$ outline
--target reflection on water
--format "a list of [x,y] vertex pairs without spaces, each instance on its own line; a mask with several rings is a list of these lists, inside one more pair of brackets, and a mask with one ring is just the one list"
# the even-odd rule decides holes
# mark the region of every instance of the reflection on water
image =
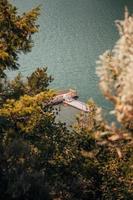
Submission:
[[80,111],[74,108],[67,105],[61,104],[57,106],[56,107],[57,111],[59,111],[57,116],[56,119],[58,121],[60,120],[62,122],[66,122],[68,126],[72,126],[70,125],[74,124],[76,117],[77,116],[79,115]]

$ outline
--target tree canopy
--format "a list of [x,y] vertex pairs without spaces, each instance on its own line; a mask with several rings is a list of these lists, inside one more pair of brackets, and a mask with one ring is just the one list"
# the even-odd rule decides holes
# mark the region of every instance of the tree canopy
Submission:
[[125,11],[125,19],[121,21],[117,20],[116,24],[118,28],[120,37],[112,51],[106,51],[101,57],[100,55],[99,67],[97,70],[98,74],[100,78],[100,85],[102,90],[105,97],[113,102],[115,106],[114,111],[116,115],[117,119],[125,128],[133,130],[133,92],[132,87],[133,83],[133,79],[131,78],[133,74],[133,17],[129,15],[127,8]]
[[20,16],[17,12],[17,8],[11,4],[6,0],[0,0],[0,51],[0,71],[1,77],[5,75],[4,71],[6,70],[4,69],[10,69],[15,70],[13,69],[18,69],[19,66],[18,61],[18,56],[20,52],[26,53],[30,51],[33,45],[33,41],[31,36],[38,31],[38,26],[36,23],[37,18],[39,14],[40,9],[41,8],[37,7],[24,14]]

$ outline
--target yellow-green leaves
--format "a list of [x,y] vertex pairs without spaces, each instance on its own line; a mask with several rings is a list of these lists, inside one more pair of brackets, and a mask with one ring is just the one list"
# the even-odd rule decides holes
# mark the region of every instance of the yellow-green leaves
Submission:
[[49,92],[42,92],[34,96],[30,96],[26,95],[22,96],[19,100],[10,99],[6,101],[6,102],[0,110],[0,115],[1,117],[5,117],[11,120],[16,124],[17,128],[23,131],[28,132],[33,130],[44,115],[45,118],[46,116],[50,117],[50,113],[45,113],[43,110],[44,107],[47,106],[54,93],[51,91],[47,91]]
[[40,7],[36,7],[38,8],[35,8],[28,12],[24,14],[23,15],[23,16],[17,19],[16,22],[16,27],[21,30],[25,32],[23,33],[26,34],[31,33],[32,34],[38,31],[38,26],[35,25],[35,23],[39,14],[40,10]]
[[[18,60],[18,54],[22,52],[25,53],[30,52],[33,45],[33,41],[32,40],[31,35],[37,32],[38,30],[38,26],[36,23],[36,21],[40,12],[40,7],[37,7],[24,14],[20,16],[17,12],[17,9],[7,1],[1,0],[0,3],[0,66],[1,64],[0,76],[6,75],[5,74],[4,70],[8,68],[9,69],[18,69],[19,65],[17,62]],[[3,45],[1,47],[1,44],[5,44]]]
[[2,50],[0,50],[0,59],[4,61],[9,57],[9,54],[6,52]]

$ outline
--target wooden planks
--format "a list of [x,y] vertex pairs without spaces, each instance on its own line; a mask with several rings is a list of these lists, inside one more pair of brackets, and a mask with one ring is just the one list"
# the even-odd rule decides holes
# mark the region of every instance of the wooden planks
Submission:
[[89,107],[87,106],[88,105],[83,102],[76,100],[72,98],[68,100],[67,99],[64,101],[62,101],[66,104],[76,108],[85,112],[89,112]]

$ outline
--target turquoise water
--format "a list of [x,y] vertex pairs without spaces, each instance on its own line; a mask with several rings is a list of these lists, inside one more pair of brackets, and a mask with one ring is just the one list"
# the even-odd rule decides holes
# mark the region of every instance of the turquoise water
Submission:
[[[99,90],[98,83],[98,79],[95,73],[96,67],[95,63],[99,55],[103,53],[106,49],[111,49],[115,42],[118,38],[118,34],[115,27],[114,22],[117,19],[122,19],[125,5],[133,12],[133,0],[22,0],[12,0],[13,3],[19,8],[20,12],[26,11],[35,6],[41,3],[41,14],[38,21],[40,28],[40,32],[34,36],[35,45],[31,53],[27,55],[20,55],[20,62],[21,66],[20,70],[24,76],[29,74],[38,67],[47,66],[49,74],[52,74],[55,79],[51,86],[55,88],[73,88],[77,89],[81,100],[86,101],[92,96],[98,105],[102,106],[107,110],[111,105],[105,101]],[[69,111],[65,108],[70,115],[75,112],[74,109],[70,109]],[[10,76],[13,77],[15,73],[10,73]]]

